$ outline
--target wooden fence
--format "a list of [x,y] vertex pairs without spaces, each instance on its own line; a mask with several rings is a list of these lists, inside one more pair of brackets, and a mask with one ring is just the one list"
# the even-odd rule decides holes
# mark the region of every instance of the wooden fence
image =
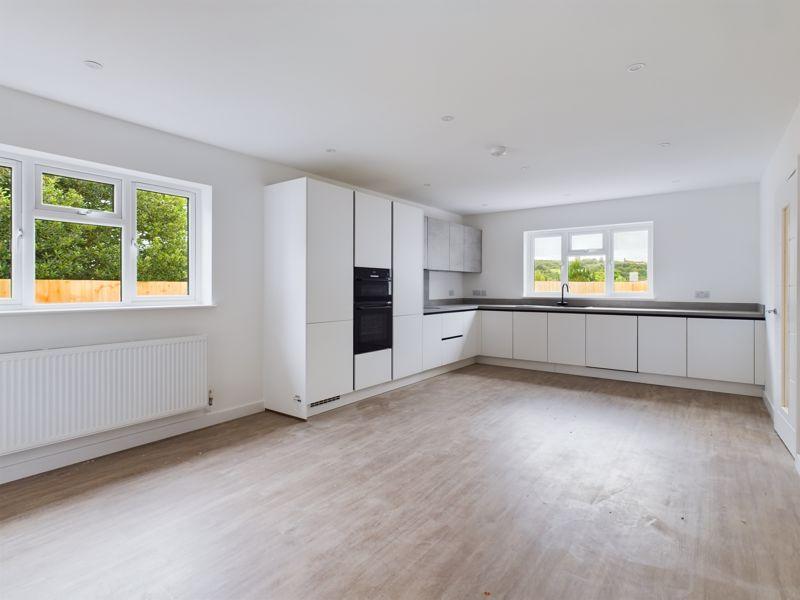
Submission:
[[[600,295],[605,294],[606,288],[606,282],[571,282],[569,285],[571,294],[576,295]],[[648,291],[648,281],[626,282],[614,281],[614,291],[618,293],[639,293]],[[561,281],[534,281],[535,292],[549,293],[554,292],[560,292],[561,288]]]
[[[121,285],[119,281],[67,280],[36,280],[35,285],[35,302],[44,304],[53,303],[103,302],[119,302],[121,298]],[[141,296],[180,296],[188,294],[188,282],[166,282],[157,281],[153,282],[137,282],[137,293]],[[10,279],[0,279],[0,298],[10,298],[11,290]]]

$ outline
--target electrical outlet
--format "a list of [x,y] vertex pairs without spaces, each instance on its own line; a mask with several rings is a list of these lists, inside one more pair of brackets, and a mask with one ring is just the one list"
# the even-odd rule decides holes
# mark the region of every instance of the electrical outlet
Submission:
[[449,296],[454,296],[455,294],[453,289],[450,289],[449,292]]
[[209,388],[208,393],[208,406],[213,406],[214,400],[213,394],[213,390]]
[[475,296],[480,296],[481,294],[481,290],[472,290],[472,295]]
[[480,291],[480,295],[485,297],[487,294],[485,289],[481,290]]
[[710,298],[710,291],[706,290],[696,290],[694,296],[697,299],[706,299]]

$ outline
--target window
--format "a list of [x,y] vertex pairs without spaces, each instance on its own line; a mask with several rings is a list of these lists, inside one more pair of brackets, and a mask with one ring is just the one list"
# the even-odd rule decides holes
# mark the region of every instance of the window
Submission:
[[13,183],[14,169],[7,163],[0,163],[0,301],[12,299],[12,273],[13,265],[12,258],[14,239],[13,219],[14,215],[12,199],[14,195]]
[[526,296],[559,295],[563,283],[568,283],[571,296],[598,297],[653,297],[652,247],[653,227],[652,222],[585,228],[525,232],[524,239],[524,288]]
[[137,296],[187,296],[189,292],[190,275],[190,238],[189,234],[190,222],[190,196],[138,186],[136,192]]
[[[210,187],[125,171],[17,149],[5,153],[6,146],[0,146],[0,310],[40,309],[64,306],[72,308],[210,303]],[[32,185],[20,187],[18,178],[23,168],[32,175]]]

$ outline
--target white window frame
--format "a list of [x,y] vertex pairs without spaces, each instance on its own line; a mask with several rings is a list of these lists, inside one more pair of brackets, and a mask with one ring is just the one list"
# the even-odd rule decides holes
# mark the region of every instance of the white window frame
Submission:
[[[35,201],[34,210],[40,216],[47,215],[50,220],[64,220],[64,214],[77,216],[81,220],[76,222],[84,222],[94,224],[101,224],[120,223],[123,219],[122,179],[108,176],[97,172],[89,172],[63,168],[50,164],[40,163],[35,165]],[[105,211],[48,204],[44,202],[42,191],[42,178],[44,174],[48,174],[114,185],[114,196],[113,201],[114,211]]]
[[[211,287],[211,213],[212,191],[210,186],[56,155],[0,144],[0,165],[12,167],[12,219],[14,232],[20,232],[12,252],[12,299],[0,299],[0,314],[26,312],[79,311],[176,306],[213,306]],[[37,219],[116,227],[121,229],[121,302],[56,303],[40,304],[35,303],[35,223]],[[145,189],[182,196],[189,199],[189,294],[185,296],[137,296],[136,289],[136,189]],[[114,184],[114,212],[78,209],[42,203],[41,179],[43,172]]]
[[22,271],[22,262],[21,241],[23,232],[22,220],[21,184],[23,167],[21,161],[0,157],[0,166],[11,168],[12,172],[11,183],[12,188],[11,203],[11,229],[12,237],[11,260],[11,296],[7,298],[0,298],[0,307],[17,305],[21,301],[23,276]]
[[[653,221],[621,224],[529,231],[523,233],[523,297],[559,297],[561,292],[534,292],[534,279],[533,275],[535,238],[561,237],[561,283],[568,283],[568,266],[571,258],[581,256],[605,256],[605,294],[569,294],[570,297],[578,298],[629,299],[655,299],[654,240],[654,230]],[[648,292],[615,292],[613,276],[614,270],[614,250],[613,245],[614,233],[628,231],[644,231],[648,231]],[[590,234],[593,233],[603,233],[603,249],[571,250],[571,237],[575,234]]]
[[[181,188],[167,187],[140,181],[132,181],[131,186],[131,211],[130,220],[132,224],[130,244],[131,248],[131,263],[130,267],[132,274],[130,296],[135,304],[172,304],[178,302],[195,302],[197,294],[195,287],[197,268],[196,262],[198,254],[196,250],[197,244],[197,228],[198,212],[196,207],[197,201],[197,193]],[[137,239],[138,232],[137,213],[137,193],[138,189],[188,198],[188,236],[189,264],[188,295],[156,296],[139,296],[137,291],[138,277],[138,262]]]

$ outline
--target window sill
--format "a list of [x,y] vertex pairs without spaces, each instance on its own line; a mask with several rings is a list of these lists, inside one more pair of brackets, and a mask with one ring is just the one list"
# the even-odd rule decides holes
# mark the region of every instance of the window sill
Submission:
[[216,308],[218,304],[202,304],[194,303],[192,304],[133,305],[101,306],[94,307],[88,306],[72,307],[66,306],[34,308],[29,307],[19,308],[0,308],[0,318],[3,316],[26,315],[91,313],[102,312],[133,311],[188,309]]

